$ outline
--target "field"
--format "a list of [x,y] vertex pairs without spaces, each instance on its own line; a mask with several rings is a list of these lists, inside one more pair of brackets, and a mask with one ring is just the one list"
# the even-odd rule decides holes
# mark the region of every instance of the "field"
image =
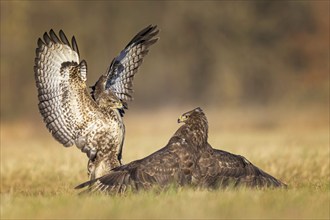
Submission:
[[[214,109],[206,110],[210,125],[209,141],[213,147],[243,155],[259,167],[288,184],[288,189],[272,190],[263,190],[233,189],[212,191],[187,189],[171,189],[160,193],[150,192],[131,193],[121,196],[108,197],[99,195],[79,196],[73,187],[86,180],[86,166],[87,158],[74,147],[65,148],[52,139],[40,119],[16,122],[5,122],[1,124],[1,219],[62,219],[97,218],[136,219],[171,218],[182,219],[227,218],[298,219],[329,219],[330,170],[329,165],[329,136],[328,111],[313,110],[284,112],[284,109],[276,111],[252,109],[244,111],[218,111]],[[177,116],[187,109],[169,109],[146,112],[130,110],[125,118],[127,132],[124,153],[124,161],[128,162],[148,155],[164,145],[178,127],[176,120]]]

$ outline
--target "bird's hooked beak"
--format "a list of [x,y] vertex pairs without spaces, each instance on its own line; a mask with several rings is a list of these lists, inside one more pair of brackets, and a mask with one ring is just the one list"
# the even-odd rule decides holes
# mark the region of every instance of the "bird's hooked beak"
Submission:
[[180,123],[182,123],[186,121],[188,117],[186,115],[182,115],[178,118],[177,122]]
[[121,117],[123,117],[125,113],[125,109],[127,109],[127,106],[124,102],[120,101],[121,102],[116,102],[112,107],[112,109],[114,109],[118,111]]
[[123,103],[121,102],[117,102],[116,105],[117,103],[116,108],[119,109],[123,109],[124,107]]
[[122,110],[124,107],[123,103],[120,101],[113,103],[111,107],[113,109],[117,109]]

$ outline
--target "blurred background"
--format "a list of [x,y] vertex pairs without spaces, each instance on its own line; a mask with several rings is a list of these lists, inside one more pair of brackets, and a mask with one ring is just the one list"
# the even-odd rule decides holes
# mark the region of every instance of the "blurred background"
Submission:
[[[112,60],[124,47],[138,31],[150,24],[157,24],[160,30],[160,40],[151,49],[134,81],[134,102],[129,103],[129,109],[125,117],[129,135],[130,129],[143,129],[149,126],[150,131],[162,126],[167,135],[171,134],[177,126],[175,122],[178,115],[200,105],[209,116],[210,125],[225,130],[226,126],[242,127],[247,120],[260,129],[269,129],[279,124],[311,127],[328,126],[329,118],[329,1],[194,1],[188,2],[182,1],[1,1],[1,123],[9,126],[17,124],[25,126],[25,132],[36,131],[48,135],[37,109],[37,93],[35,85],[33,69],[37,39],[46,31],[63,29],[68,37],[75,36],[78,42],[81,58],[88,61],[88,84],[93,85],[100,75],[104,73]],[[161,118],[165,123],[157,123]]]
[[[215,218],[312,219],[329,218],[329,184],[330,180],[329,113],[329,1],[93,1],[1,1],[1,48],[1,131],[1,210],[5,213],[4,218],[22,218],[41,219],[58,217],[66,219],[90,216],[94,219],[100,217],[111,218],[165,218],[160,213],[171,218]],[[65,148],[55,141],[47,130],[38,111],[37,91],[34,80],[33,70],[37,40],[46,31],[63,29],[68,37],[76,36],[81,56],[88,63],[88,85],[92,85],[105,72],[113,58],[124,48],[134,35],[149,24],[156,24],[161,31],[159,35],[160,39],[151,49],[134,80],[134,101],[129,103],[129,109],[124,117],[126,136],[123,157],[124,163],[144,157],[164,146],[179,126],[176,121],[180,114],[198,106],[202,107],[209,120],[209,143],[216,148],[243,155],[256,165],[289,185],[292,190],[269,193],[253,192],[239,196],[234,192],[215,194],[210,197],[198,193],[198,199],[188,206],[195,194],[188,194],[187,199],[166,196],[164,201],[156,206],[152,197],[149,204],[140,199],[122,198],[112,201],[116,205],[93,198],[86,204],[84,198],[77,198],[73,187],[87,179],[86,172],[87,157],[75,147]],[[58,204],[53,195],[64,195]],[[23,195],[20,200],[13,197]],[[51,195],[46,198],[39,195]],[[91,208],[98,211],[90,212]]]

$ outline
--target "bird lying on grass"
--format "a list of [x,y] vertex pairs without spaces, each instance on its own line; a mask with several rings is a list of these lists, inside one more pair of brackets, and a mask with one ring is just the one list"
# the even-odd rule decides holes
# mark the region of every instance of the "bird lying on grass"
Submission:
[[206,117],[201,108],[196,108],[180,116],[178,120],[179,123],[184,123],[175,133],[171,138],[166,146],[152,154],[142,159],[112,169],[110,173],[99,178],[78,185],[76,189],[87,187],[87,192],[93,192],[98,191],[112,194],[125,192],[127,190],[132,190],[134,191],[151,189],[153,187],[165,187],[170,185],[187,186],[194,186],[204,188],[219,188],[231,186],[235,187],[240,186],[255,188],[272,187],[284,187],[286,185],[252,164],[252,163],[242,156],[229,153],[221,150],[213,149],[208,142],[208,122]]

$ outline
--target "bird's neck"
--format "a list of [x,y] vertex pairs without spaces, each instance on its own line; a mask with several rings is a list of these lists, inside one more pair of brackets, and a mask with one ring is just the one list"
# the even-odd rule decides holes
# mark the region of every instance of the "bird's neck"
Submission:
[[179,128],[175,135],[188,141],[192,144],[193,147],[199,148],[204,147],[207,142],[208,136],[208,126],[207,121],[202,118],[198,118],[198,119],[188,121],[188,122]]
[[201,120],[199,121],[193,121],[195,122],[189,125],[192,131],[194,145],[200,147],[198,148],[204,147],[208,140],[208,126],[206,122]]

